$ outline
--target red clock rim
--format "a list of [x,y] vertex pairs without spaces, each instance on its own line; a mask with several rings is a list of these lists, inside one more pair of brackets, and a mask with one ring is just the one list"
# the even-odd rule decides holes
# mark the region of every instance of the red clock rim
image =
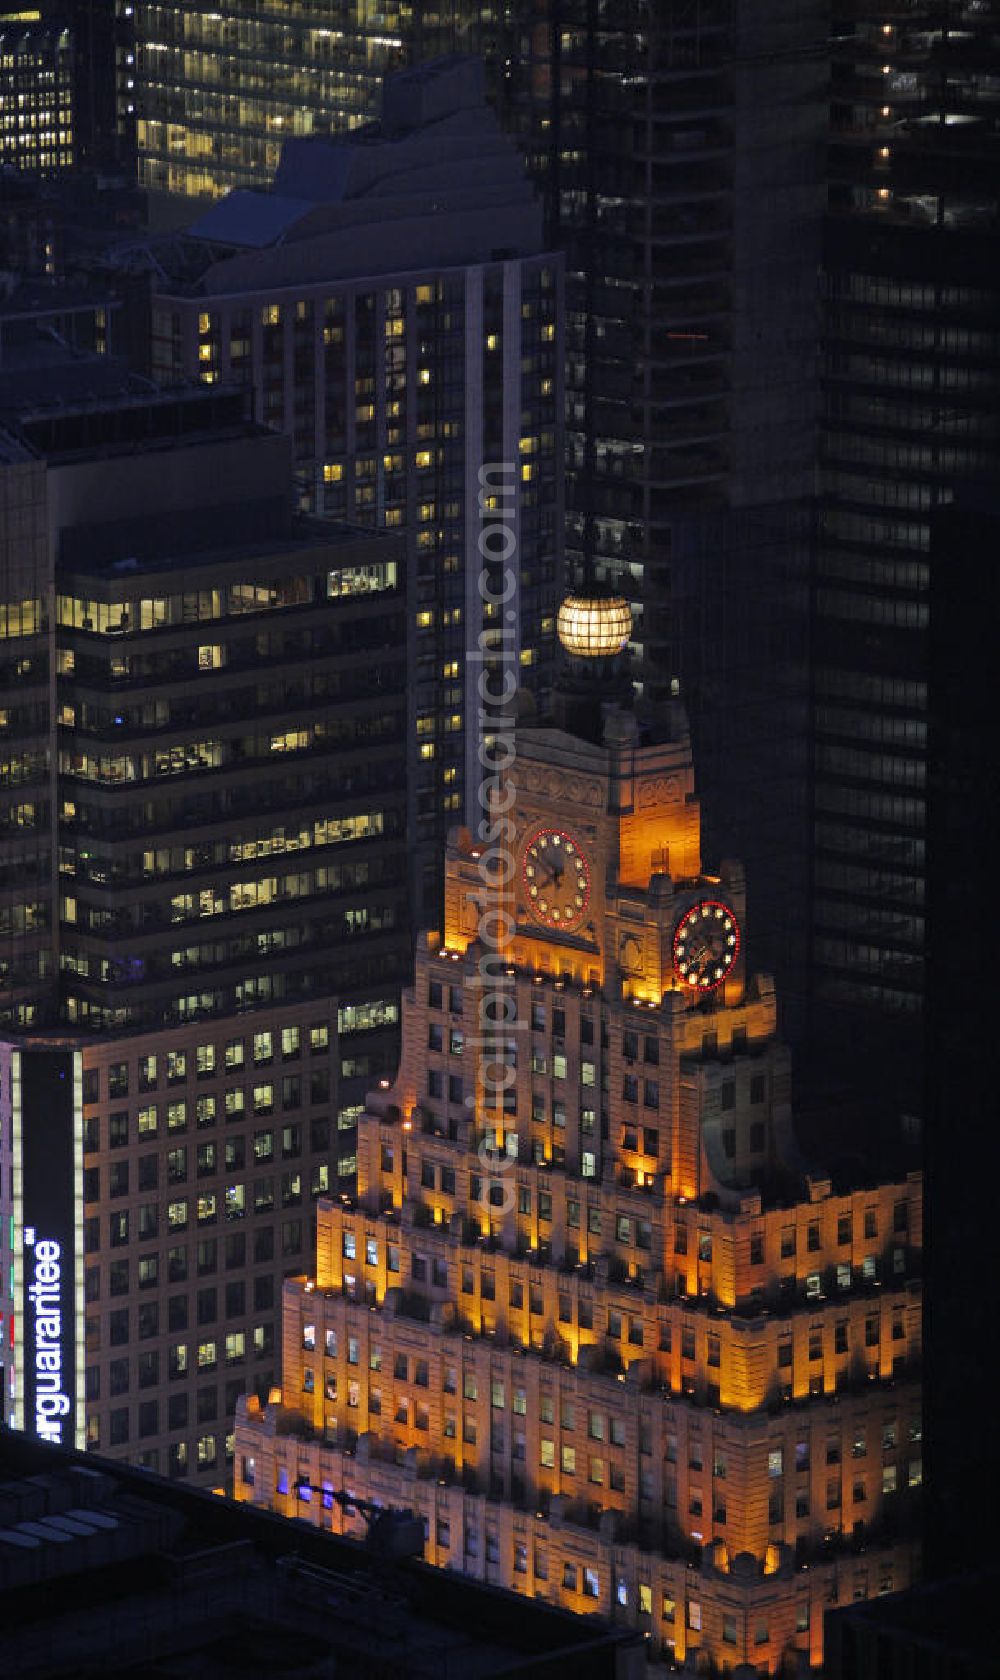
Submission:
[[[592,887],[591,873],[585,853],[576,836],[567,830],[554,828],[540,828],[532,833],[524,843],[522,858],[522,879],[526,892],[528,888],[527,861],[529,848],[539,840],[547,836],[558,836],[561,841],[571,840],[582,864],[586,880],[586,891],[583,905],[572,921],[580,921],[588,908]],[[551,928],[557,930],[564,924],[560,922],[553,922],[549,915],[531,908],[531,914]]]
[[699,985],[691,989],[692,995],[703,995],[716,989],[725,982],[732,970],[741,949],[741,932],[739,922],[733,907],[724,901],[711,899],[699,899],[686,910],[681,917],[674,932],[672,944],[672,961],[675,971],[679,974],[677,951],[677,946],[686,925],[695,914],[706,906],[723,910],[731,919],[736,938],[736,942],[731,961],[723,974],[710,982],[708,986]]

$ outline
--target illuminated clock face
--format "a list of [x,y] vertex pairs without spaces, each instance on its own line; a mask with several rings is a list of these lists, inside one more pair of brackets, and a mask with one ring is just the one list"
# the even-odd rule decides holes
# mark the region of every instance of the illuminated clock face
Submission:
[[574,929],[582,922],[590,900],[591,888],[589,867],[578,841],[564,830],[544,829],[535,832],[526,843],[522,860],[522,871],[524,894],[531,913],[537,921],[556,929]]
[[723,901],[701,900],[687,910],[676,927],[673,942],[673,966],[684,988],[704,993],[712,990],[722,983],[732,968],[739,951],[740,941],[739,927],[733,909]]

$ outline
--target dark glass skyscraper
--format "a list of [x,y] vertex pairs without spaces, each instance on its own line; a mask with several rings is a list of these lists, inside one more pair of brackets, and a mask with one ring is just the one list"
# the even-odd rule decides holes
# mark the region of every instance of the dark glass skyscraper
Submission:
[[814,463],[818,271],[822,206],[822,146],[827,114],[827,20],[824,5],[749,5],[738,14],[714,0],[651,5],[550,0],[516,8],[505,91],[507,121],[521,131],[532,174],[543,190],[553,242],[566,249],[567,574],[607,581],[627,596],[632,610],[631,671],[642,700],[662,710],[679,685],[688,705],[702,769],[706,827],[714,843],[738,846],[756,882],[762,961],[787,977],[787,1003],[797,1006],[804,963],[806,721],[804,668]]
[[999,140],[996,116],[1000,45],[995,14],[971,0],[898,12],[843,6],[836,13],[830,194],[824,261],[822,520],[817,559],[814,655],[814,895],[810,950],[815,1028],[872,1048],[872,1071],[885,1070],[895,1094],[918,1099],[920,1018],[924,994],[926,737],[932,516],[953,501],[963,483],[995,477],[1000,460]]
[[726,4],[593,5],[553,2],[519,10],[509,86],[511,119],[522,128],[533,174],[542,185],[553,234],[567,246],[568,561],[619,583],[633,604],[635,675],[654,702],[669,698],[671,678],[696,676],[693,641],[688,671],[677,617],[687,563],[704,541],[705,528],[728,510],[798,497],[808,492],[812,432],[809,388],[820,199],[818,149],[824,119],[823,8],[753,6],[737,21]]

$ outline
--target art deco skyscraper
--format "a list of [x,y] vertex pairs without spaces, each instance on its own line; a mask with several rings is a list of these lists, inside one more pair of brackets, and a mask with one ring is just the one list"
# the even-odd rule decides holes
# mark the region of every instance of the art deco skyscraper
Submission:
[[341,1527],[340,1489],[420,1512],[430,1562],[642,1627],[657,1655],[778,1672],[788,1661],[820,1662],[824,1608],[907,1584],[914,1566],[913,1503],[921,1478],[919,1390],[921,1191],[918,1173],[881,1182],[804,1166],[793,1138],[787,1052],[777,1034],[774,983],[754,970],[744,871],[735,860],[705,868],[689,735],[678,704],[659,729],[631,707],[617,656],[629,628],[624,600],[567,601],[559,625],[571,657],[548,720],[522,714],[490,806],[492,836],[456,830],[447,849],[444,928],[419,941],[414,986],[404,994],[402,1059],[396,1078],[372,1093],[359,1129],[358,1195],[319,1205],[316,1273],[285,1283],[281,1399],[242,1404],[237,1421],[237,1495],[324,1527]]

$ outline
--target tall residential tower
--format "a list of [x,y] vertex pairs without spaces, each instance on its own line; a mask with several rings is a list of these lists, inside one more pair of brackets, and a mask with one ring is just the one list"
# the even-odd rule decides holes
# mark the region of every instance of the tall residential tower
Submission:
[[[400,534],[412,607],[405,632],[410,671],[408,732],[415,764],[408,815],[414,899],[433,920],[440,895],[439,860],[449,824],[465,819],[479,783],[481,661],[502,644],[515,654],[523,683],[543,694],[550,680],[562,555],[562,261],[543,245],[540,209],[515,148],[484,101],[482,65],[454,56],[386,80],[381,121],[345,139],[290,142],[270,193],[236,191],[208,210],[182,237],[154,243],[152,376],[164,384],[184,377],[249,388],[257,417],[292,438],[301,504],[309,510]],[[500,550],[516,556],[513,592],[502,604],[483,595]],[[504,533],[486,538],[486,526],[500,522]]]

